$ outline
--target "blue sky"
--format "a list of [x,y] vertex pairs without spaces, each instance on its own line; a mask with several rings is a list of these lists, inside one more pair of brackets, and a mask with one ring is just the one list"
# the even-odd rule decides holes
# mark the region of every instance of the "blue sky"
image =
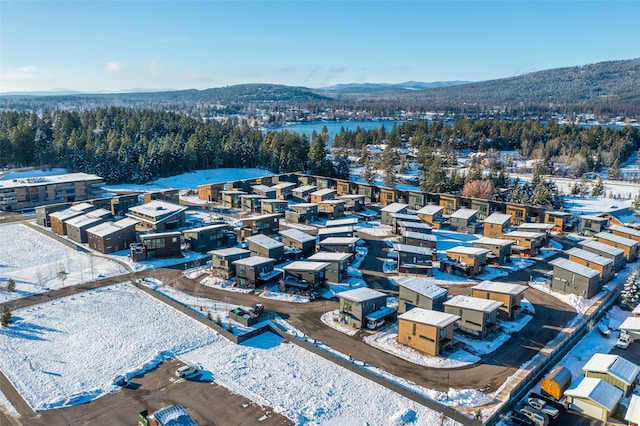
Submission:
[[70,89],[85,91],[114,91],[134,89],[200,89],[244,83],[269,83],[321,87],[340,83],[468,80],[477,81],[508,77],[544,69],[640,57],[640,0],[582,1],[477,1],[363,1],[270,0],[254,1],[173,1],[167,0],[107,1],[103,0],[63,1],[0,0],[0,92]]

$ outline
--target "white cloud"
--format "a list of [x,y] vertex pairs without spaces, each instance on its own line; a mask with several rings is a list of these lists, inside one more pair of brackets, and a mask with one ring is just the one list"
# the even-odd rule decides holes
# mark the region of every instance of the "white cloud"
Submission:
[[121,71],[124,67],[123,63],[119,61],[109,61],[107,64],[106,69],[107,71],[112,73]]
[[15,81],[32,81],[37,80],[42,77],[43,71],[37,67],[32,65],[28,65],[16,68],[15,68],[8,71],[4,77],[8,80]]

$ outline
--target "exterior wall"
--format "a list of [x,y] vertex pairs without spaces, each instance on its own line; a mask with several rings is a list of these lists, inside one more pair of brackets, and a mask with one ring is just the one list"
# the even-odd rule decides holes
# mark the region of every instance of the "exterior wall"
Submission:
[[[625,256],[628,263],[636,260],[638,256],[638,246],[630,246],[624,245],[614,242],[602,239],[599,239],[598,241],[605,244],[624,250]],[[52,231],[53,229],[53,222],[52,224]]]
[[281,213],[285,211],[287,207],[287,202],[283,200],[284,201],[278,202],[272,202],[266,203],[262,202],[261,205],[261,211],[266,214],[269,213]]
[[386,206],[395,202],[396,202],[397,195],[395,190],[390,189],[380,188],[379,197],[380,197],[379,201],[385,206]]
[[314,254],[316,250],[316,245],[315,241],[311,241],[301,242],[297,240],[291,238],[287,236],[282,236],[282,243],[289,247],[298,249],[302,251],[302,256],[305,258]]
[[487,244],[472,242],[474,248],[481,248],[489,250],[490,252],[498,258],[498,263],[502,264],[510,262],[511,252],[511,245],[499,245]]
[[176,189],[172,189],[168,190],[146,193],[144,195],[144,202],[145,204],[155,200],[165,201],[170,203],[179,204],[179,191]]
[[113,233],[103,236],[98,236],[87,232],[87,240],[89,247],[102,253],[106,254],[122,250],[128,249],[130,244],[136,242],[136,235],[135,226],[133,225],[127,228],[124,228]]
[[596,254],[613,260],[613,268],[616,272],[623,268],[626,264],[626,258],[623,254],[617,255],[613,255],[608,252],[599,250],[588,246],[581,247],[585,250]]
[[[600,420],[603,422],[607,421],[609,413],[603,408],[585,399],[575,397],[567,395],[567,402],[569,406],[569,409],[582,413]],[[595,417],[586,413],[599,413]]]
[[606,382],[610,384],[623,391],[626,396],[635,386],[626,384],[625,382],[607,373],[590,371],[585,371],[584,373],[585,377],[589,377],[601,379]]
[[371,313],[376,311],[382,307],[386,307],[386,296],[381,296],[381,297],[368,300],[361,302],[352,302],[340,297],[340,316],[350,322],[344,322],[349,325],[355,328],[359,329],[363,328],[365,321],[365,317]]
[[171,236],[162,236],[158,237],[146,236],[141,236],[141,242],[146,250],[146,259],[173,257],[177,257],[181,256],[180,242],[180,236],[173,235]]
[[412,253],[404,252],[398,252],[398,264],[399,268],[405,264],[417,264],[426,263],[431,264],[433,257],[429,256]]
[[450,215],[458,209],[458,199],[454,196],[442,194],[440,196],[439,205],[444,208],[443,213],[446,215]]
[[247,252],[223,257],[212,256],[211,265],[211,275],[225,279],[229,279],[235,276],[236,270],[235,265],[232,264],[233,261],[249,257],[250,253]]
[[336,188],[336,189],[338,196],[350,194],[350,185],[348,181],[337,181]]
[[502,225],[498,224],[490,223],[486,223],[486,221],[483,225],[483,234],[485,237],[494,238],[503,238],[504,234],[504,229]]
[[603,283],[605,283],[612,279],[614,275],[613,262],[606,265],[602,265],[590,262],[581,258],[569,254],[569,260],[573,261],[599,271]]
[[611,231],[613,235],[617,235],[637,242],[640,243],[640,236],[639,236],[632,234],[616,229],[611,229]]
[[408,245],[420,247],[432,248],[435,249],[437,244],[436,241],[431,241],[414,238],[403,236],[402,239],[402,243]]
[[580,218],[579,221],[579,230],[580,234],[587,236],[591,236],[592,235],[603,231],[605,227],[606,221],[601,222],[588,219]]
[[220,201],[221,194],[220,193],[224,188],[224,184],[220,183],[218,184],[210,184],[202,185],[198,186],[198,198],[202,200],[212,202],[216,202]]
[[294,276],[301,280],[305,281],[312,284],[313,286],[317,286],[320,283],[325,279],[325,270],[318,271],[300,270],[301,271],[292,270],[288,270],[284,272],[286,276]]
[[78,227],[71,225],[67,224],[67,235],[69,239],[78,243],[88,243],[87,229],[108,221],[112,218],[108,217],[103,217],[89,224],[82,226]]
[[213,249],[222,248],[226,245],[224,229],[214,229],[197,232],[184,231],[184,240],[189,244],[192,251],[205,252]]
[[491,314],[486,314],[482,311],[478,311],[456,307],[448,306],[444,306],[444,312],[460,316],[462,318],[456,322],[457,327],[464,331],[482,338],[486,336],[489,330],[486,326],[489,324],[495,324],[496,320],[497,310],[492,312]]
[[344,281],[344,276],[348,270],[348,262],[330,261],[323,261],[331,264],[325,270],[325,276],[328,281],[338,283]]
[[599,284],[600,278],[599,276],[595,276],[590,279],[558,267],[554,267],[551,285],[553,289],[568,293],[579,295],[587,298],[591,298],[600,291],[601,287]]
[[486,265],[486,256],[479,256],[471,255],[464,253],[459,253],[451,251],[447,251],[447,256],[461,263],[463,263],[471,267],[471,274],[474,275],[484,272]]
[[498,309],[506,314],[511,319],[521,306],[522,294],[516,295],[507,294],[488,291],[482,290],[472,289],[472,297],[498,301],[504,303]]
[[324,244],[320,243],[319,247],[320,245],[321,250],[329,252],[351,253],[355,253],[356,249],[355,245],[339,244]]
[[492,213],[490,211],[490,206],[489,202],[485,201],[475,200],[471,200],[470,208],[478,211],[477,216],[478,220],[483,220]]
[[263,218],[249,221],[249,227],[254,230],[260,233],[267,235],[273,235],[278,233],[279,227],[279,218],[275,216],[273,217]]
[[414,192],[410,191],[408,194],[408,199],[407,203],[408,203],[410,208],[417,210],[424,206],[426,203],[426,194],[418,192]]
[[399,286],[399,296],[398,313],[403,313],[415,307],[438,311],[443,311],[444,309],[443,303],[446,301],[448,292],[443,293],[442,296],[433,299],[424,295],[422,295],[414,291],[403,286]]
[[506,206],[506,214],[512,215],[512,221],[514,225],[520,225],[523,223],[528,222],[527,217],[527,207],[523,206],[511,204],[508,203]]
[[110,204],[110,208],[112,215],[117,216],[124,216],[128,212],[129,208],[133,207],[138,204],[138,195],[121,195],[112,198]]
[[261,283],[258,278],[261,273],[269,272],[273,270],[273,263],[264,263],[266,264],[257,265],[252,267],[250,266],[236,265],[236,281],[240,286],[251,288],[255,288],[261,285]]
[[252,254],[255,255],[269,258],[277,260],[284,260],[284,247],[280,246],[269,249],[250,241],[248,247]]
[[42,226],[47,227],[51,227],[50,215],[51,213],[64,210],[70,207],[72,205],[69,203],[60,203],[56,204],[42,206],[35,207],[36,215],[36,223]]
[[[398,342],[424,353],[428,355],[436,356],[440,354],[439,339],[439,328],[402,319],[398,319]],[[445,333],[450,332],[452,337],[452,328],[451,325]]]

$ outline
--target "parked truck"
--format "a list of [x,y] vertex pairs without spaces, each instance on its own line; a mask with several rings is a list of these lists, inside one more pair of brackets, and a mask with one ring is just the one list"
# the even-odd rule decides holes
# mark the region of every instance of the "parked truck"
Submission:
[[542,380],[541,387],[541,393],[546,396],[549,396],[558,401],[563,397],[563,392],[571,385],[572,377],[570,370],[565,367],[557,366]]

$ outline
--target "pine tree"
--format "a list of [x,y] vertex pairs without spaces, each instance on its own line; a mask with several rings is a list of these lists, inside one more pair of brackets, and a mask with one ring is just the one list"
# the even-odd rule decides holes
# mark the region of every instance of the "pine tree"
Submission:
[[7,282],[7,288],[10,292],[14,292],[15,290],[16,284],[14,279],[13,278],[9,278]]
[[607,177],[610,179],[618,180],[621,178],[621,174],[619,160],[617,158],[607,172]]
[[592,188],[591,196],[593,197],[597,197],[603,195],[605,191],[604,186],[601,180],[600,176],[596,176],[596,181]]
[[385,186],[390,187],[395,186],[395,167],[396,163],[395,154],[391,146],[387,144],[381,156],[380,161],[384,176],[384,182]]
[[11,313],[9,309],[6,305],[3,305],[3,310],[1,315],[0,313],[0,324],[4,327],[8,326],[11,321],[12,314]]
[[626,282],[625,282],[623,290],[621,291],[620,298],[621,303],[628,306],[629,308],[633,309],[639,304],[640,300],[640,278],[638,275],[638,270],[634,270],[628,277]]

